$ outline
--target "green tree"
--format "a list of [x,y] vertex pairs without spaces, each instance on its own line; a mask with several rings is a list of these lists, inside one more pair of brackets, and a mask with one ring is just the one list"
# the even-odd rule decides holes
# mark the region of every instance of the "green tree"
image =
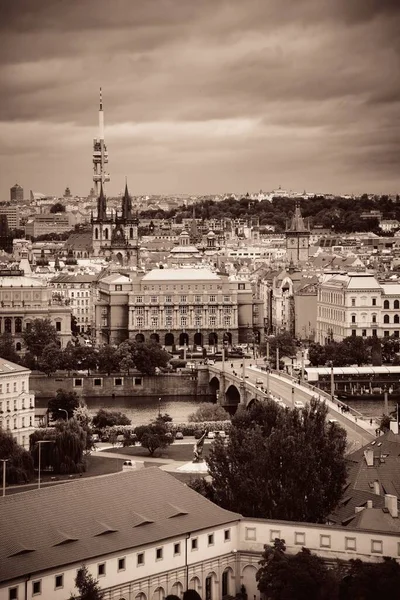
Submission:
[[117,351],[113,346],[109,345],[103,345],[97,354],[98,368],[100,372],[106,373],[109,375],[114,372],[119,372],[119,357]]
[[79,405],[73,412],[73,417],[78,423],[86,433],[86,446],[85,448],[86,452],[90,452],[95,446],[93,439],[92,424],[92,418],[88,409],[86,405]]
[[[280,358],[287,357],[291,357],[296,354],[297,348],[295,341],[292,335],[288,332],[284,332],[275,336],[271,336],[268,338],[269,344],[269,350],[271,362],[274,363],[276,360],[276,349],[279,348],[279,354]],[[261,354],[266,354],[266,343],[263,343],[260,349]]]
[[256,575],[259,590],[270,600],[337,600],[337,582],[334,572],[325,565],[323,559],[311,553],[307,548],[303,548],[295,555],[284,554],[286,549],[284,540],[276,539],[273,547],[266,545],[260,563],[260,567]]
[[79,333],[80,332],[79,327],[77,321],[77,319],[75,315],[71,315],[71,332],[73,336],[77,336]]
[[53,213],[58,213],[65,212],[65,206],[60,202],[58,202],[56,203],[50,207],[50,213],[55,214]]
[[327,406],[314,398],[303,410],[282,410],[271,401],[250,407],[247,412],[241,411],[233,419],[228,441],[216,440],[206,460],[212,481],[213,500],[223,508],[251,517],[312,522],[324,522],[341,498],[346,478],[345,454],[346,444],[346,433],[341,427],[327,427]]
[[341,347],[341,354],[346,362],[345,364],[356,364],[359,366],[369,363],[370,357],[368,348],[366,340],[360,336],[350,336],[345,338],[340,345]]
[[130,341],[131,340],[127,340],[120,344],[118,348],[117,352],[119,359],[120,372],[125,372],[129,375],[130,370],[135,367],[134,356],[134,351],[135,347],[134,342]]
[[17,484],[26,483],[32,480],[34,475],[33,461],[31,455],[21,446],[17,442],[10,431],[7,431],[0,428],[0,459],[7,459],[7,462],[2,464],[6,469],[6,482],[9,484]]
[[86,566],[82,565],[78,570],[75,580],[75,586],[80,594],[77,596],[71,595],[69,600],[103,600],[104,594],[101,589],[97,581],[89,572]]
[[38,429],[30,436],[30,449],[36,466],[38,463],[38,441],[43,440],[53,441],[53,444],[44,444],[41,453],[41,463],[44,470],[47,467],[51,467],[54,473],[63,474],[71,474],[84,472],[86,469],[84,458],[84,452],[87,446],[86,433],[75,419],[71,419],[68,421],[57,421],[54,428]]
[[91,369],[96,369],[98,361],[97,355],[93,348],[86,346],[78,345],[73,347],[72,352],[73,357],[75,364],[75,368],[83,370],[87,370],[89,375]]
[[96,429],[103,429],[107,427],[112,427],[118,425],[130,425],[131,421],[126,415],[120,412],[116,411],[112,411],[102,408],[97,412],[92,421],[93,425]]
[[156,450],[161,450],[165,448],[173,442],[173,438],[169,434],[169,432],[164,422],[158,419],[156,422],[135,428],[135,433],[142,447],[146,448],[149,452],[150,456],[153,456]]
[[190,414],[188,418],[189,422],[221,421],[230,420],[230,415],[221,405],[208,402],[200,403],[197,409],[194,413]]
[[51,344],[55,344],[58,345],[58,337],[57,332],[50,319],[34,319],[30,329],[25,329],[22,335],[24,342],[27,347],[29,352],[38,359],[40,358],[45,347]]
[[11,362],[19,364],[21,359],[15,349],[15,343],[12,334],[7,332],[5,332],[0,335],[0,357]]
[[80,401],[78,395],[74,392],[69,392],[64,390],[60,388],[57,391],[55,397],[49,400],[48,405],[49,412],[51,413],[52,418],[56,420],[65,417],[65,414],[58,409],[66,410],[68,414],[68,418],[70,419],[74,416],[74,412],[80,405]]
[[61,350],[57,344],[51,343],[44,347],[40,357],[38,360],[38,365],[39,369],[49,376],[57,371],[62,365],[63,354]]
[[70,374],[70,372],[78,368],[76,355],[75,352],[75,345],[70,341],[62,352],[60,363],[60,369],[65,369],[68,373],[68,377]]
[[311,366],[317,367],[319,366],[323,366],[326,364],[327,360],[326,347],[318,343],[310,344],[308,356]]

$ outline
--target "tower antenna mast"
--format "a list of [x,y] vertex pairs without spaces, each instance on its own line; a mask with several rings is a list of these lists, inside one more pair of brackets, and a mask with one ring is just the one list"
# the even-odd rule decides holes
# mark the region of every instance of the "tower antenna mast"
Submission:
[[102,90],[100,87],[99,100],[99,137],[93,139],[93,179],[96,195],[99,196],[100,184],[102,184],[104,190],[105,183],[110,181],[110,176],[105,170],[105,166],[108,162],[108,153],[104,138],[104,118],[103,103]]

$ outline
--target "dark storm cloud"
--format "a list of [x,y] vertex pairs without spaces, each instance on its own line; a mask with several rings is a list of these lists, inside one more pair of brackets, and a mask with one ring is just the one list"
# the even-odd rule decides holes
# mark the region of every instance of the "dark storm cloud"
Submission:
[[[94,132],[98,86],[103,85],[111,168],[127,172],[129,165],[127,149],[149,148],[149,156],[135,157],[135,169],[165,173],[164,165],[150,166],[152,156],[171,166],[170,156],[176,172],[168,183],[180,180],[180,164],[191,164],[192,191],[203,184],[201,166],[212,170],[215,190],[231,189],[229,167],[240,163],[244,187],[265,185],[263,164],[273,164],[283,185],[304,187],[324,184],[342,190],[347,185],[349,164],[354,166],[354,177],[361,180],[363,172],[374,173],[376,187],[387,181],[390,188],[399,183],[392,156],[398,151],[400,102],[399,55],[400,7],[398,0],[208,0],[193,2],[185,0],[106,0],[34,1],[16,0],[0,3],[0,82],[0,141],[10,157],[26,156],[26,145],[35,140],[35,161],[51,153],[70,158],[70,148],[76,148],[71,176],[81,182],[90,178],[90,143]],[[304,168],[291,184],[284,179],[295,173],[294,160]],[[220,175],[212,168],[213,160],[227,165]],[[335,182],[323,160],[329,162],[331,172],[345,174]],[[23,166],[27,173],[38,167],[26,161]],[[148,181],[156,192],[157,180]]]

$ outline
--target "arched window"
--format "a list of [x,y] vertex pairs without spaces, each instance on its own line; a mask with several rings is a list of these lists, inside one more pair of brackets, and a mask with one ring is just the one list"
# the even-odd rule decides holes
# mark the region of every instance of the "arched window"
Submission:
[[398,324],[400,321],[399,315],[397,314],[395,314],[394,317],[394,323]]
[[17,342],[16,345],[16,351],[19,351],[17,352],[21,351],[21,349],[22,347],[20,342]]
[[133,236],[133,229],[131,226],[130,231],[130,237],[132,240]]
[[383,322],[386,324],[390,322],[389,315],[385,314],[383,318]]
[[105,229],[104,234],[106,240],[108,240],[108,229]]
[[18,317],[15,320],[15,333],[21,333],[22,331],[22,319]]
[[389,301],[387,300],[385,300],[384,303],[383,308],[385,309],[389,309],[390,307]]
[[4,323],[4,329],[6,333],[11,333],[11,318],[5,318]]
[[399,300],[395,299],[397,300],[394,300],[394,303],[393,308],[395,309],[399,309],[400,307]]
[[95,229],[95,239],[98,240],[99,236],[99,232],[97,226]]

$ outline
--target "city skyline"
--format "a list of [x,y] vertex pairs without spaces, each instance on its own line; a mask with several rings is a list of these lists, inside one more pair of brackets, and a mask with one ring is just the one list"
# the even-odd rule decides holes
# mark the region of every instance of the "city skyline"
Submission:
[[400,190],[398,163],[400,140],[400,83],[394,75],[398,70],[400,14],[396,1],[324,2],[309,0],[294,4],[279,0],[187,3],[179,0],[138,2],[115,1],[111,11],[108,1],[63,4],[38,0],[30,8],[18,0],[0,7],[3,52],[0,58],[1,98],[0,144],[2,155],[0,171],[0,200],[9,200],[9,189],[17,180],[25,189],[25,198],[30,190],[61,195],[68,185],[73,194],[87,195],[92,184],[92,142],[98,134],[97,117],[99,87],[103,88],[106,144],[109,152],[110,196],[120,193],[128,176],[131,194],[204,194],[269,190],[279,187],[327,193],[395,193]]

